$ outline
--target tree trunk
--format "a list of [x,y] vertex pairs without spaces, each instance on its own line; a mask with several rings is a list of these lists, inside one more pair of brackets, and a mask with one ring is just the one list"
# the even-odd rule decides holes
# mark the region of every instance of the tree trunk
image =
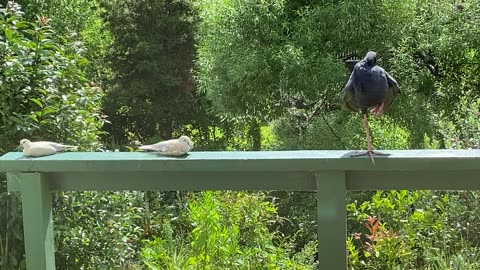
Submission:
[[260,151],[261,149],[261,133],[260,124],[258,120],[256,119],[252,119],[252,121],[250,123],[248,134],[251,141],[251,149],[249,150],[256,151]]

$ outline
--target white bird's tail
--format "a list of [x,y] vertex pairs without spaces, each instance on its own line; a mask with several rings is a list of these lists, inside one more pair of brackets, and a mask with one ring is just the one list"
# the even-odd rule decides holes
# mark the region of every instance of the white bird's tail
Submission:
[[159,149],[151,145],[143,145],[145,146],[141,146],[137,148],[145,151],[159,151]]
[[64,149],[62,150],[67,151],[76,151],[78,150],[78,146],[68,145],[62,145]]

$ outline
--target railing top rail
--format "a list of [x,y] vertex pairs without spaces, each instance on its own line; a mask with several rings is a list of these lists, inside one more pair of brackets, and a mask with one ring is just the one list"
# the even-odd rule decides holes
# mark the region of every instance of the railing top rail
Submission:
[[180,158],[165,157],[155,153],[129,152],[72,152],[37,158],[24,157],[22,152],[11,152],[0,157],[0,171],[7,172],[125,172],[230,172],[236,171],[245,172],[327,171],[333,170],[352,171],[403,171],[407,170],[432,171],[455,170],[480,170],[480,150],[394,150],[383,151],[392,155],[388,157],[376,157],[374,166],[368,158],[351,158],[347,156],[350,151],[321,150],[317,151],[290,151],[226,152],[192,152],[188,156]]
[[38,158],[25,158],[21,152],[8,153],[0,158],[0,171],[7,172],[8,191],[21,191],[24,223],[27,269],[55,270],[53,226],[51,191],[118,190],[154,190],[158,191],[179,190],[296,190],[317,192],[317,212],[319,247],[319,268],[324,269],[346,269],[346,191],[389,189],[401,189],[480,190],[480,150],[406,150],[402,151],[387,151],[391,156],[384,158],[376,158],[376,166],[367,158],[350,158],[347,151],[275,151],[253,152],[194,152],[183,158],[172,158],[150,153],[130,152],[80,152],[64,153]]

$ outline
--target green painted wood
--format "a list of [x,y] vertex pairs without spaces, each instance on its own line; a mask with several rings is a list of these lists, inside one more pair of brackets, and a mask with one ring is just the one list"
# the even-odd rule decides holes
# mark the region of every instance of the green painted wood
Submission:
[[21,152],[8,153],[0,158],[0,171],[37,172],[67,172],[75,171],[79,172],[134,171],[144,172],[173,171],[209,171],[213,172],[250,171],[254,172],[261,171],[312,171],[335,170],[381,170],[385,171],[396,170],[474,170],[480,168],[480,150],[399,150],[397,151],[384,151],[392,155],[388,157],[377,157],[375,166],[366,157],[354,158],[346,157],[348,151],[271,151],[249,152],[193,152],[185,158],[178,158],[166,157],[153,153],[129,152],[72,152],[37,158],[25,158]]
[[480,150],[409,150],[407,151],[386,151],[392,155],[386,158],[376,158],[376,165],[372,165],[368,158],[347,158],[347,151],[221,152],[194,152],[183,158],[172,158],[150,153],[86,153],[80,152],[64,153],[38,158],[25,158],[21,152],[8,153],[0,158],[0,171],[7,172],[8,191],[21,191],[24,213],[25,238],[28,269],[55,269],[50,191],[113,190],[287,190],[316,191],[318,202],[319,248],[320,269],[346,269],[346,225],[345,198],[347,190],[407,189],[472,190],[480,190]]
[[26,261],[27,269],[44,270],[55,270],[54,243],[51,198],[51,193],[48,187],[47,180],[38,173],[25,173],[20,175],[18,179],[21,189],[22,205],[24,229]]
[[[180,190],[184,191],[209,190],[277,190],[300,191],[316,191],[314,172],[243,172],[239,171],[227,172],[192,172],[187,170],[178,172],[69,172],[45,173],[48,179],[49,189],[53,191],[79,191],[96,190],[100,191],[129,190],[150,190],[165,191]],[[480,169],[478,170],[424,171],[346,171],[347,190],[353,191],[370,190],[389,190],[396,189],[419,190],[480,190]],[[8,191],[19,191],[18,177],[19,173],[8,173]]]
[[172,191],[178,190],[187,191],[210,190],[315,190],[315,182],[313,174],[305,172],[285,172],[281,173],[261,172],[249,172],[245,173],[239,172],[178,172],[174,173],[170,172],[157,173],[151,172],[142,173],[133,172],[129,173],[105,173],[98,175],[98,173],[78,174],[62,174],[57,177],[52,177],[53,181],[51,187],[54,190],[149,190]]
[[19,178],[20,173],[6,173],[7,179],[7,190],[10,191],[20,191],[20,187]]
[[347,259],[346,234],[347,230],[346,223],[346,186],[345,173],[342,171],[328,171],[326,172],[320,172],[315,174],[317,187],[317,202],[318,250],[318,269],[347,269]]
[[[107,190],[111,191],[118,190],[146,190],[169,191],[181,190],[185,191],[208,190],[316,190],[314,175],[308,172],[285,172],[281,173],[275,172],[203,172],[162,172],[158,173],[154,172],[114,172],[97,173],[75,172],[63,173],[44,173],[49,180],[49,189],[55,191],[68,191]],[[8,188],[9,191],[19,191],[18,181],[16,180],[19,173],[9,173]]]
[[355,191],[372,190],[397,190],[401,189],[406,190],[480,190],[480,167],[476,170],[457,170],[453,164],[448,171],[444,170],[428,170],[406,171],[347,171],[347,190]]

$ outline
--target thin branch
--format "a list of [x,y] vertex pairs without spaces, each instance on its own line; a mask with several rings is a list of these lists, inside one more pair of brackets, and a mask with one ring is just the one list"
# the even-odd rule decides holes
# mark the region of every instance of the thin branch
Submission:
[[325,102],[325,98],[318,107],[317,105],[316,108],[314,112],[307,118],[308,122],[309,122],[311,118],[318,114],[321,116],[325,123],[337,140],[338,140],[345,150],[349,150],[348,149],[341,139],[330,124],[328,122],[323,113],[321,113],[321,109],[323,106]]

